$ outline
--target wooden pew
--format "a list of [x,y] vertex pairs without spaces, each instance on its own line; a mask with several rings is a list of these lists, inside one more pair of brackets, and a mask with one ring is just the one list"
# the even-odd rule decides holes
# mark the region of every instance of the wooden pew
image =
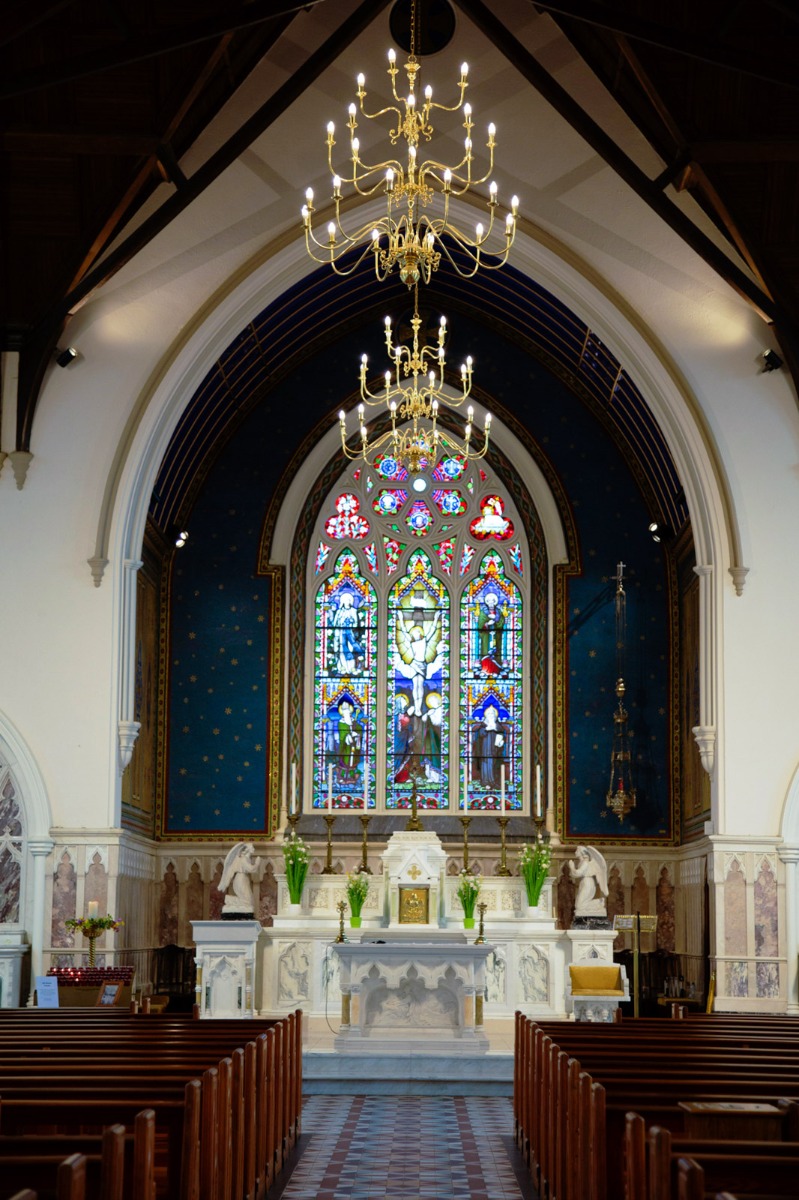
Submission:
[[[561,1023],[533,1023],[522,1017],[516,1028],[517,1069],[514,1076],[520,1093],[515,1099],[516,1139],[527,1158],[536,1186],[555,1200],[602,1200],[604,1194],[620,1194],[624,1117],[629,1108],[642,1106],[650,1120],[656,1117],[680,1132],[684,1126],[679,1101],[698,1098],[752,1098],[773,1100],[784,1094],[799,1094],[798,1022],[746,1025],[730,1023],[735,1036],[719,1039],[715,1022],[710,1026],[716,1051],[704,1060],[700,1027],[696,1027],[685,1037],[682,1032],[692,1021],[676,1023],[668,1031],[643,1025],[577,1027]],[[586,1175],[585,1130],[603,1143],[594,1150],[594,1171]],[[754,1051],[751,1056],[757,1064],[763,1056],[767,1064],[750,1068],[738,1060],[743,1038]],[[675,1066],[676,1056],[690,1057],[690,1067]],[[597,1169],[597,1155],[607,1154],[607,1169]],[[583,1111],[588,1096],[594,1112]]]
[[[0,1129],[22,1129],[56,1124],[77,1129],[88,1124],[99,1125],[112,1113],[125,1124],[131,1123],[133,1105],[141,1106],[143,1096],[151,1097],[155,1118],[168,1140],[166,1194],[185,1200],[235,1200],[261,1196],[280,1170],[301,1129],[301,1015],[299,1011],[278,1022],[195,1022],[164,1017],[148,1017],[146,1040],[139,1035],[140,1020],[125,1013],[126,1021],[82,1020],[84,1013],[63,1023],[49,1013],[46,1020],[0,1022]],[[19,1055],[6,1064],[2,1050],[8,1045],[18,1045],[21,1030],[29,1037],[28,1057],[37,1047],[42,1059],[25,1077],[18,1075]],[[222,1045],[229,1051],[203,1072],[202,1081],[182,1082],[196,1067],[218,1053]],[[252,1041],[230,1051],[231,1040],[267,1027]],[[83,1077],[79,1083],[74,1080],[76,1048]],[[268,1139],[258,1139],[261,1128],[268,1133]],[[141,1190],[135,1199],[153,1196]],[[89,1040],[75,1044],[81,1034]],[[140,1061],[146,1053],[151,1063]]]

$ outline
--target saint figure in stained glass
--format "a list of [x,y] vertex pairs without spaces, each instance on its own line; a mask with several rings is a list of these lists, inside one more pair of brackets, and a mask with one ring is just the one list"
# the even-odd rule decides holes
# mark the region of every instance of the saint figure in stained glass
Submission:
[[482,672],[485,676],[499,675],[504,673],[503,644],[506,610],[499,602],[500,598],[495,590],[485,591],[479,602],[479,611],[477,617],[478,658]]
[[509,729],[507,709],[501,708],[495,697],[490,696],[481,708],[474,711],[474,722],[471,733],[472,751],[475,775],[484,789],[496,789],[500,787],[501,779],[501,765],[506,761]]

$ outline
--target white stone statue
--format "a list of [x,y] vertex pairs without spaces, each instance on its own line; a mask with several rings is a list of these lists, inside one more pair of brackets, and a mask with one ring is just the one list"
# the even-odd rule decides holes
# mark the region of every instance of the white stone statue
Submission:
[[579,880],[575,901],[574,917],[607,917],[607,903],[606,899],[608,894],[607,867],[604,857],[594,847],[578,846],[573,861],[569,863],[569,871],[573,879]]
[[255,911],[253,888],[253,877],[260,864],[260,859],[255,856],[254,847],[251,843],[239,842],[232,847],[225,860],[219,886],[219,890],[226,894],[222,912],[223,917],[227,914],[252,916]]

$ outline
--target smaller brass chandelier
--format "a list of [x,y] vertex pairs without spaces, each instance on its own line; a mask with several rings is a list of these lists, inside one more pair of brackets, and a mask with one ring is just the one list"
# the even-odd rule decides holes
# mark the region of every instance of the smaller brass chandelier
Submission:
[[[377,277],[382,280],[397,267],[401,280],[410,287],[422,280],[427,284],[444,255],[459,275],[469,279],[482,267],[497,269],[505,263],[515,238],[519,199],[514,196],[500,232],[495,234],[498,193],[496,181],[489,184],[487,225],[478,223],[472,236],[456,226],[449,215],[450,201],[487,182],[493,173],[496,126],[488,125],[488,171],[473,178],[472,109],[464,97],[468,84],[468,64],[462,63],[457,103],[449,106],[433,102],[430,84],[425,88],[423,98],[418,94],[420,65],[414,53],[414,31],[412,19],[410,55],[404,67],[408,83],[407,97],[398,96],[396,51],[388,51],[388,70],[394,102],[371,113],[366,111],[365,75],[357,77],[358,108],[354,102],[349,105],[350,164],[342,176],[334,168],[335,127],[331,121],[327,127],[328,164],[332,177],[332,199],[336,217],[327,224],[327,240],[317,238],[312,225],[315,210],[313,189],[307,188],[302,217],[308,254],[317,262],[330,264],[337,274],[349,275],[372,253]],[[463,158],[451,168],[434,158],[421,159],[421,145],[431,140],[434,130],[431,120],[432,111],[454,112],[461,108],[465,133]],[[359,111],[368,121],[387,115],[396,123],[387,131],[392,146],[403,140],[407,143],[407,161],[392,156],[371,165],[361,160],[357,115]],[[376,222],[370,221],[347,233],[341,220],[342,186],[351,185],[356,195],[366,198],[384,194],[386,202],[386,213]],[[443,212],[435,217],[424,211],[438,193],[443,199]],[[342,256],[360,247],[362,251],[342,266]]]
[[632,735],[628,725],[628,715],[624,702],[626,687],[624,676],[624,659],[626,644],[626,595],[623,583],[624,562],[619,562],[617,566],[615,608],[617,663],[617,677],[615,687],[617,706],[613,717],[614,729],[610,765],[610,780],[605,804],[621,822],[636,805],[637,795],[632,779]]
[[[378,454],[388,455],[415,475],[445,450],[468,459],[481,459],[488,451],[492,414],[486,414],[481,444],[476,448],[472,445],[473,427],[473,407],[468,407],[464,438],[460,440],[438,424],[439,406],[443,404],[451,408],[460,408],[471,394],[473,361],[468,356],[460,371],[461,390],[459,395],[450,395],[445,389],[445,341],[447,332],[446,317],[440,319],[436,344],[420,347],[419,337],[422,320],[418,313],[418,287],[414,297],[414,312],[410,322],[413,330],[412,347],[394,344],[390,317],[385,318],[385,338],[387,351],[394,370],[386,370],[383,377],[384,387],[380,392],[370,390],[367,379],[368,358],[362,355],[360,371],[361,403],[358,408],[360,442],[351,447],[347,443],[346,418],[343,410],[338,413],[343,453],[351,460],[361,459],[373,465]],[[366,407],[383,407],[391,417],[391,428],[370,441],[365,421]]]

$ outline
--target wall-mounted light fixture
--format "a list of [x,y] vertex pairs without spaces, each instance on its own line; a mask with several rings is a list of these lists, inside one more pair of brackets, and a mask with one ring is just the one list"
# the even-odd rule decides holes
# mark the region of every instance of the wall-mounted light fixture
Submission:
[[178,549],[184,547],[188,540],[189,536],[189,532],[185,530],[182,530],[175,533],[175,545]]
[[783,360],[774,350],[768,349],[761,354],[762,366],[761,371],[765,373],[780,369],[783,365]]
[[671,537],[671,531],[670,527],[657,521],[651,521],[648,526],[648,530],[656,543],[660,543]]
[[74,347],[70,346],[62,350],[58,351],[56,359],[57,364],[63,368],[67,367],[78,358],[78,352]]

